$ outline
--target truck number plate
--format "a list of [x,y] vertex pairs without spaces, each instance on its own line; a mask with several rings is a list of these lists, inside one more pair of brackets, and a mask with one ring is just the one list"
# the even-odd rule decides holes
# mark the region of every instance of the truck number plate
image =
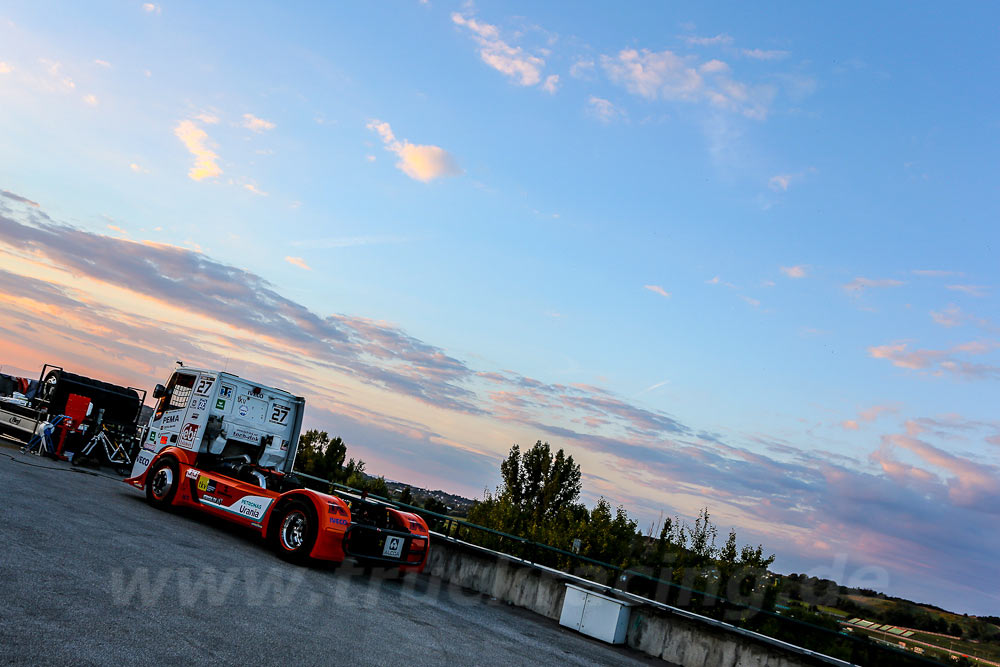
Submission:
[[402,537],[392,536],[388,536],[385,542],[383,550],[383,557],[398,558],[401,556],[404,540]]

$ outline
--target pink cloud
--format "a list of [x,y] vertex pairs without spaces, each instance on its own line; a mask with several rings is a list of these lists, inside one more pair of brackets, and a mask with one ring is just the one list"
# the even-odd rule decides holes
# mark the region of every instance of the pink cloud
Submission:
[[781,272],[785,274],[788,278],[799,279],[806,277],[806,267],[803,265],[795,265],[797,266],[780,267]]
[[909,343],[903,342],[867,348],[872,358],[888,360],[895,366],[912,370],[927,370],[936,375],[948,374],[971,380],[996,378],[1000,377],[1000,366],[984,363],[973,363],[960,358],[958,354],[971,355],[982,355],[1000,347],[1000,343],[993,341],[970,341],[945,350],[921,349],[909,350]]
[[985,295],[989,289],[988,286],[964,284],[954,284],[952,285],[947,285],[946,289],[954,291],[958,291],[977,297],[981,297]]
[[671,293],[666,291],[663,287],[656,285],[644,285],[644,289],[646,289],[667,298],[671,298]]

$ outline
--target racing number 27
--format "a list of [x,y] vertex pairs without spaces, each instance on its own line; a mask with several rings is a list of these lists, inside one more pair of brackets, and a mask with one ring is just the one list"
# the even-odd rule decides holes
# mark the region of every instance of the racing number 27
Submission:
[[270,421],[281,425],[285,425],[290,411],[289,407],[278,404],[274,404],[272,407],[272,412],[270,416]]

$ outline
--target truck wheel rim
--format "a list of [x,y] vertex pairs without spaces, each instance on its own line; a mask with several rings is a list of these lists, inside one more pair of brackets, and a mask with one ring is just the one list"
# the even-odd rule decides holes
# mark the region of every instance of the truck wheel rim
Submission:
[[281,537],[283,546],[289,551],[293,551],[303,546],[306,527],[306,519],[302,512],[296,510],[290,513],[284,518],[281,528]]
[[163,498],[172,486],[173,480],[172,470],[168,467],[164,467],[157,471],[152,482],[152,493],[158,498]]

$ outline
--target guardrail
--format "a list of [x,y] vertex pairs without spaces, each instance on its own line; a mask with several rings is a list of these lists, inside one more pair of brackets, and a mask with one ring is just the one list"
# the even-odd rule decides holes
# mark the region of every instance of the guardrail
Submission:
[[[894,646],[881,644],[844,632],[840,632],[756,606],[654,576],[649,573],[604,562],[556,547],[380,496],[367,494],[372,498],[420,515],[436,533],[517,558],[528,563],[556,569],[659,606],[665,606],[714,625],[722,624],[763,635],[793,646],[859,665],[877,665],[881,667],[916,667],[943,663]],[[296,476],[314,482],[305,486],[324,492],[342,491],[361,495],[361,490],[296,471]]]

